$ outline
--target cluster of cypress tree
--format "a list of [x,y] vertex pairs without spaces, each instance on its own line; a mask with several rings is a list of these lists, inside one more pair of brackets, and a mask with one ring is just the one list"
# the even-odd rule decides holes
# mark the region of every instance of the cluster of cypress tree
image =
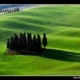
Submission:
[[14,8],[10,9],[0,9],[0,13],[10,13],[19,11],[19,8]]
[[28,53],[38,53],[36,52],[41,53],[43,51],[42,44],[45,48],[47,45],[47,40],[46,35],[44,32],[42,40],[39,34],[35,35],[34,33],[33,38],[31,33],[27,33],[27,37],[25,31],[24,33],[20,33],[20,35],[19,36],[15,34],[13,35],[15,36],[11,36],[11,38],[7,40],[7,46],[8,50],[19,52],[24,52],[25,53],[26,51],[26,55]]

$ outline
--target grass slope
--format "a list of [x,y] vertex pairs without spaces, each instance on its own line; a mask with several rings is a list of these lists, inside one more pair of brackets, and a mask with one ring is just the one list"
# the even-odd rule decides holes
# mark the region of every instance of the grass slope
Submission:
[[[27,9],[23,11],[7,14],[0,15],[0,75],[80,75],[80,21],[80,6],[78,5],[74,6],[76,5],[69,6],[71,5],[65,6],[67,5],[59,6],[52,6],[48,5],[50,6],[43,6],[35,8],[29,9]],[[26,31],[25,32],[39,33],[42,35],[43,31],[44,32],[47,34],[48,40],[48,47],[47,45],[48,50],[43,54],[40,56],[35,55],[37,56],[25,55],[27,56],[21,55],[16,55],[14,56],[10,55],[6,55],[6,42],[7,38],[14,34],[16,32],[18,35],[21,31],[22,32]]]

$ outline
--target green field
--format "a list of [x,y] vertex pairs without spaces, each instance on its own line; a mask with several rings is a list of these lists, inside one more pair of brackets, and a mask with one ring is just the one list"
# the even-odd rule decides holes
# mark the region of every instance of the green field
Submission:
[[[0,15],[0,75],[80,75],[80,5],[69,5],[57,6],[45,5],[47,6],[42,6],[30,9],[26,9],[23,11],[12,13]],[[6,50],[6,43],[7,39],[15,33],[19,34],[21,32],[30,32],[33,33],[31,34],[38,33],[42,36],[44,31],[46,33],[48,40],[47,50],[43,54],[39,56],[31,55],[7,55]]]

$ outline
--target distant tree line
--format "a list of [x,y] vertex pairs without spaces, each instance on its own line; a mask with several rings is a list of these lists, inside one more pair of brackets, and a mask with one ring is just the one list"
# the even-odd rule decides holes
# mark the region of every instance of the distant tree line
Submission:
[[[43,37],[42,40],[39,34],[35,35],[34,33],[33,38],[31,33],[27,33],[27,37],[25,31],[24,33],[20,33],[19,37],[17,34],[14,34],[14,36],[11,36],[11,38],[7,40],[7,46],[8,50],[19,52],[22,52],[27,54],[28,53],[40,53],[44,50],[47,45],[47,40],[46,35],[47,34],[43,33]],[[45,48],[42,48],[42,44],[43,46]]]
[[10,9],[0,9],[0,13],[10,13],[19,11],[19,8],[14,8]]

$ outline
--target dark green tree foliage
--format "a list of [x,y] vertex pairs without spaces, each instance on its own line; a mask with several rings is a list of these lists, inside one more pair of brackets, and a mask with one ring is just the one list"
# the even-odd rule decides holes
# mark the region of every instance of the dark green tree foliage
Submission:
[[44,47],[44,49],[47,45],[47,41],[46,34],[44,32],[43,35],[42,43]]
[[0,13],[2,13],[2,9],[0,9]]
[[14,45],[16,52],[18,49],[18,37],[15,33],[14,35]]
[[27,33],[27,49],[29,52],[29,42],[30,44],[29,39],[29,33]]
[[9,10],[7,8],[7,13],[9,13]]
[[19,41],[20,39],[19,44],[21,52],[23,49],[23,43],[24,45],[23,39],[23,35],[24,34],[20,33],[20,37]]
[[7,48],[10,48],[10,45],[9,47],[10,43],[9,38],[7,41]]
[[17,8],[16,11],[19,11],[19,8]]
[[33,51],[36,51],[36,36],[34,34],[32,44]]
[[7,9],[6,10],[5,8],[4,13],[7,13]]
[[37,34],[37,48],[38,52],[40,52],[42,47],[41,44],[41,38],[39,34]]
[[27,33],[27,47],[28,51],[31,51],[32,47],[31,49],[32,45],[32,38],[31,33]]
[[[39,34],[35,35],[34,33],[33,38],[31,33],[27,33],[27,37],[25,31],[24,33],[20,33],[19,37],[17,34],[14,34],[14,36],[11,36],[11,38],[7,40],[7,48],[10,50],[20,52],[33,53],[41,53],[42,51],[41,38]],[[45,34],[43,34],[43,46],[45,47],[47,44],[47,39]]]
[[19,35],[18,44],[18,50],[21,51],[21,37]]
[[13,11],[10,9],[9,12],[10,13]]
[[4,12],[4,9],[1,11]]
[[30,52],[32,48],[32,36],[30,32],[29,34],[29,40],[30,44],[29,42],[30,48]]
[[0,12],[1,14],[1,10],[0,8]]
[[14,50],[14,40],[13,36],[11,36],[10,47],[11,50]]
[[0,9],[0,13],[4,12],[5,13],[10,13],[19,11],[19,8],[15,8],[11,9]]
[[27,41],[26,34],[25,31],[23,35],[24,43],[24,49],[27,49]]

